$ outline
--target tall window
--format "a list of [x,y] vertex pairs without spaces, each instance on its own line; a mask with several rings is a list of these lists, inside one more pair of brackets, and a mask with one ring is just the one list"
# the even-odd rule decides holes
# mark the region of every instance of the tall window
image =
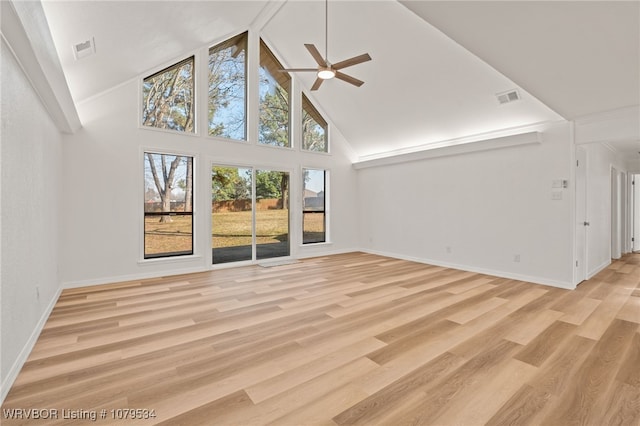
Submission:
[[193,254],[193,157],[169,154],[145,152],[144,157],[145,185],[144,208],[144,259]]
[[213,47],[209,50],[208,115],[208,135],[217,136],[240,140],[246,140],[246,86],[247,63],[246,59],[247,45],[247,34],[246,32]]
[[260,80],[259,91],[260,100],[259,121],[259,143],[269,145],[283,147],[290,147],[289,126],[289,114],[291,79],[288,73],[280,71],[283,67],[261,39],[260,44],[260,65],[259,76]]
[[193,75],[194,65],[194,57],[190,57],[178,63],[147,77],[143,81],[143,101],[142,122],[144,126],[187,132],[194,132],[195,115],[194,104],[194,79]]
[[310,101],[303,93],[302,96],[302,149],[317,152],[328,152],[327,123]]
[[317,243],[326,242],[326,206],[325,202],[326,194],[326,171],[317,169],[303,169],[303,244]]

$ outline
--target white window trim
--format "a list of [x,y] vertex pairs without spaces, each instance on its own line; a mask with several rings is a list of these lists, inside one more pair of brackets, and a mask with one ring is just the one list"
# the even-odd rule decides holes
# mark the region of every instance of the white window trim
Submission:
[[[166,263],[191,260],[202,258],[198,250],[198,245],[199,241],[198,234],[197,217],[198,193],[198,175],[200,167],[199,153],[191,151],[173,150],[159,149],[147,146],[142,146],[139,152],[139,165],[142,166],[140,175],[141,179],[141,184],[138,191],[138,256],[138,264],[159,263]],[[192,157],[194,171],[193,175],[192,202],[192,241],[193,253],[185,255],[172,256],[152,258],[145,258],[145,237],[144,206],[145,188],[144,181],[146,176],[144,166],[146,160],[145,153],[187,156]]]

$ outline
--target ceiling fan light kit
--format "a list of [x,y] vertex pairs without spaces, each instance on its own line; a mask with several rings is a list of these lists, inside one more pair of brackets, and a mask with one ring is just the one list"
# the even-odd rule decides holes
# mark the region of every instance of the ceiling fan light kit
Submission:
[[315,72],[317,77],[311,89],[313,91],[318,90],[324,80],[336,78],[356,86],[360,87],[364,82],[341,72],[339,70],[371,60],[371,56],[367,53],[344,60],[335,64],[331,64],[328,59],[328,0],[325,0],[325,53],[324,58],[314,44],[306,44],[304,45],[315,60],[318,65],[318,68],[294,68],[280,70],[284,72]]
[[325,69],[322,69],[317,72],[317,77],[321,79],[326,80],[334,78],[337,74],[332,70],[328,68]]

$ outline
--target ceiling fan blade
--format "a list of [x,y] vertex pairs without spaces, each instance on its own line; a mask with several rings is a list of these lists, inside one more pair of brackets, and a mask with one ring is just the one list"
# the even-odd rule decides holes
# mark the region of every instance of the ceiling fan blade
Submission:
[[338,71],[336,71],[335,78],[339,79],[346,82],[354,85],[358,87],[363,86],[364,82],[360,80],[345,74]]
[[291,68],[289,69],[284,69],[278,70],[281,72],[318,72],[318,69],[316,68]]
[[327,63],[325,59],[318,50],[313,44],[306,44],[304,45],[316,61],[321,67],[327,67]]
[[321,85],[322,84],[324,80],[320,78],[317,78],[314,83],[310,90],[313,91],[314,91],[318,90]]
[[351,66],[371,60],[370,54],[366,53],[343,61],[342,61],[332,65],[333,69],[337,70]]

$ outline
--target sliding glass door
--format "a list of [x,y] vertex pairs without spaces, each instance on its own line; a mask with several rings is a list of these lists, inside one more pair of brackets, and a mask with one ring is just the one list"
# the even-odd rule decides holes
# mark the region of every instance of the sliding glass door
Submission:
[[212,246],[213,264],[218,264],[253,259],[253,222],[252,191],[253,170],[249,168],[226,166],[213,166],[211,179],[212,191]]
[[256,170],[256,213],[256,233],[257,259],[263,259],[290,256],[289,231],[289,173],[281,171],[265,170]]
[[241,261],[268,259],[290,255],[289,230],[289,172],[222,165],[213,165],[211,177],[212,193],[212,263],[218,264]]

